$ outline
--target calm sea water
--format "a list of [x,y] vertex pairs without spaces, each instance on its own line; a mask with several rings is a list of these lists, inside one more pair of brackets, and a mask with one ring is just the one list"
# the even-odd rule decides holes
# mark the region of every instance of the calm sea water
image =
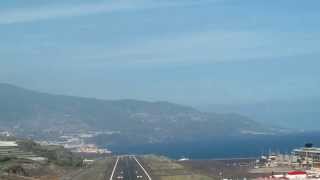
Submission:
[[111,150],[116,153],[123,154],[131,153],[138,154],[151,154],[164,155],[175,159],[183,157],[186,157],[194,159],[204,159],[227,158],[257,157],[270,152],[290,153],[292,149],[304,146],[305,143],[311,142],[316,146],[320,146],[320,133],[316,132],[311,133],[302,133],[273,136],[253,136],[231,137],[227,137],[215,139],[202,139],[194,142],[151,144],[130,145],[116,146],[112,146]]

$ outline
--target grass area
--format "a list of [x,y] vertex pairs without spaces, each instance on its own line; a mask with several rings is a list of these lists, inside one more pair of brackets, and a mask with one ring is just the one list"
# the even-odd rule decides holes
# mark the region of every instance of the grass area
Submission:
[[60,146],[51,145],[45,146],[40,145],[30,140],[18,140],[19,148],[26,152],[31,152],[37,155],[38,156],[40,156],[48,158],[49,162],[51,162],[61,166],[81,166],[82,162],[82,158],[79,156]]
[[105,176],[112,173],[111,172],[114,166],[115,160],[115,158],[106,158],[108,159],[100,160],[96,161],[93,165],[85,169],[80,169],[77,171],[75,171],[66,175],[61,179],[63,180],[103,180],[110,179]]
[[165,157],[152,155],[142,156],[143,163],[148,166],[149,170],[152,174],[152,176],[159,180],[212,180],[213,178],[197,173],[188,168],[184,167],[184,166],[173,161]]
[[3,180],[58,180],[60,174],[64,174],[65,170],[64,169],[53,164],[41,164],[30,160],[18,159],[11,159],[11,160],[4,162],[0,162],[0,179]]
[[145,158],[144,159],[149,162],[150,162],[151,166],[152,169],[156,169],[157,170],[161,169],[168,170],[182,170],[185,168],[182,165],[175,163],[171,160],[167,158],[162,156],[148,155],[143,157]]
[[211,180],[214,178],[206,177],[208,176],[196,175],[178,175],[176,176],[167,176],[161,177],[161,180]]

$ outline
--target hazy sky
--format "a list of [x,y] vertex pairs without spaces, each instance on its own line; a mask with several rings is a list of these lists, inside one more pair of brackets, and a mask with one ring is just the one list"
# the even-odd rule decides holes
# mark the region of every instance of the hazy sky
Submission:
[[6,82],[37,90],[53,93],[111,99],[120,99],[125,98],[147,100],[163,100],[191,104],[238,103],[283,99],[294,99],[320,96],[320,0],[147,0],[4,0],[0,0],[0,82]]

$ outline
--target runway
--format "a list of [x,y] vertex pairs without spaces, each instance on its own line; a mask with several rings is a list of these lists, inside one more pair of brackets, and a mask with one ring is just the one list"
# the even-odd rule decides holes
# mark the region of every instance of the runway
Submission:
[[119,156],[116,161],[109,179],[107,180],[152,180],[151,176],[150,175],[146,170],[138,159],[134,156]]

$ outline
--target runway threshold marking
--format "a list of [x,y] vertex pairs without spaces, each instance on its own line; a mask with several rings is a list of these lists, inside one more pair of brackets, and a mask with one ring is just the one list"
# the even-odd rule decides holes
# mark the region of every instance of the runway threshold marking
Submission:
[[149,180],[153,180],[152,179],[148,173],[145,169],[141,164],[138,159],[134,156],[133,157],[137,163],[141,168],[147,176]]
[[117,166],[119,161],[119,156],[117,156],[117,159],[114,167],[111,175],[109,180],[112,180]]

